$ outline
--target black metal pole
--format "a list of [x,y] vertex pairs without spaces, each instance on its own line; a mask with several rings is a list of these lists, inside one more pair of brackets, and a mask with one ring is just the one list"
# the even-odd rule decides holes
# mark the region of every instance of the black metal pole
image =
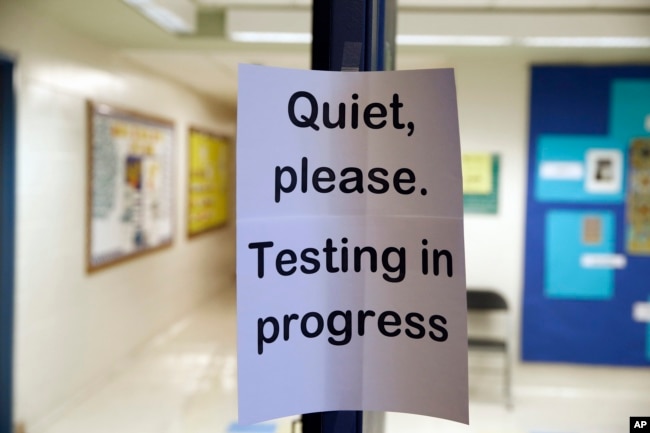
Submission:
[[12,373],[13,369],[14,285],[14,250],[15,206],[15,105],[13,89],[13,64],[0,58],[0,207],[0,433],[11,433],[13,429],[12,425],[13,387]]
[[[365,71],[394,69],[395,25],[396,0],[313,0],[311,64],[312,70],[347,71]],[[362,433],[363,425],[363,411],[336,411],[302,415],[302,433]]]

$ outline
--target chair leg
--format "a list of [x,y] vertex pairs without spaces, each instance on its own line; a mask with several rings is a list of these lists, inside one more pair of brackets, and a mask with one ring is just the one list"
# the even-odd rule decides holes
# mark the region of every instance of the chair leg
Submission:
[[505,359],[504,378],[504,390],[506,402],[506,406],[509,410],[513,408],[512,393],[512,377],[511,360],[509,348],[509,345],[507,345],[504,352]]

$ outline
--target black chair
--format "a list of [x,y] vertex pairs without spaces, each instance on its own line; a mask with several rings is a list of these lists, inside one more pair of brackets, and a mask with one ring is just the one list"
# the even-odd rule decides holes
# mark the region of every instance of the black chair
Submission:
[[468,314],[475,314],[485,316],[501,314],[505,316],[505,328],[499,336],[485,336],[473,335],[469,329],[468,348],[471,349],[498,352],[502,352],[504,357],[504,392],[507,406],[512,407],[511,378],[511,354],[510,333],[509,308],[506,299],[496,291],[488,289],[467,289],[467,304]]

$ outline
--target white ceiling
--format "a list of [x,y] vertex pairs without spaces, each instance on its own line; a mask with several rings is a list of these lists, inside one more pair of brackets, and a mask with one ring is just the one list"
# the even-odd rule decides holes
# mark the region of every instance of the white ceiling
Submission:
[[[402,46],[397,47],[397,69],[452,64],[456,56],[475,56],[514,55],[542,61],[571,58],[577,61],[644,61],[650,63],[650,48],[571,48],[553,49],[521,46],[521,42],[528,36],[613,37],[650,37],[650,0],[399,0],[397,30],[400,35],[424,34],[442,36],[497,36],[511,38],[512,44],[504,47]],[[20,0],[38,13],[45,14],[83,36],[121,51],[136,63],[234,107],[236,103],[237,67],[238,63],[253,63],[307,69],[310,64],[310,44],[253,44],[232,42],[221,31],[214,34],[172,35],[159,28],[121,0]],[[311,0],[181,0],[192,1],[204,16],[217,13],[224,18],[226,34],[236,25],[240,30],[311,33]]]

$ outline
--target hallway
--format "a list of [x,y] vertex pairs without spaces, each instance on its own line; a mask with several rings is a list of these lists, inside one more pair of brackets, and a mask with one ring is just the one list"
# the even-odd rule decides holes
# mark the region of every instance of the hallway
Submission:
[[[234,291],[225,291],[152,339],[127,361],[116,367],[111,375],[71,402],[45,425],[34,426],[33,432],[52,433],[206,433],[246,432],[290,433],[293,418],[276,420],[265,426],[237,427],[237,386],[235,302]],[[648,415],[650,406],[650,375],[640,370],[521,364],[516,371],[514,383],[514,409],[508,410],[503,403],[498,369],[470,354],[470,427],[441,419],[394,413],[386,414],[385,433],[618,433],[627,431],[630,416]]]

